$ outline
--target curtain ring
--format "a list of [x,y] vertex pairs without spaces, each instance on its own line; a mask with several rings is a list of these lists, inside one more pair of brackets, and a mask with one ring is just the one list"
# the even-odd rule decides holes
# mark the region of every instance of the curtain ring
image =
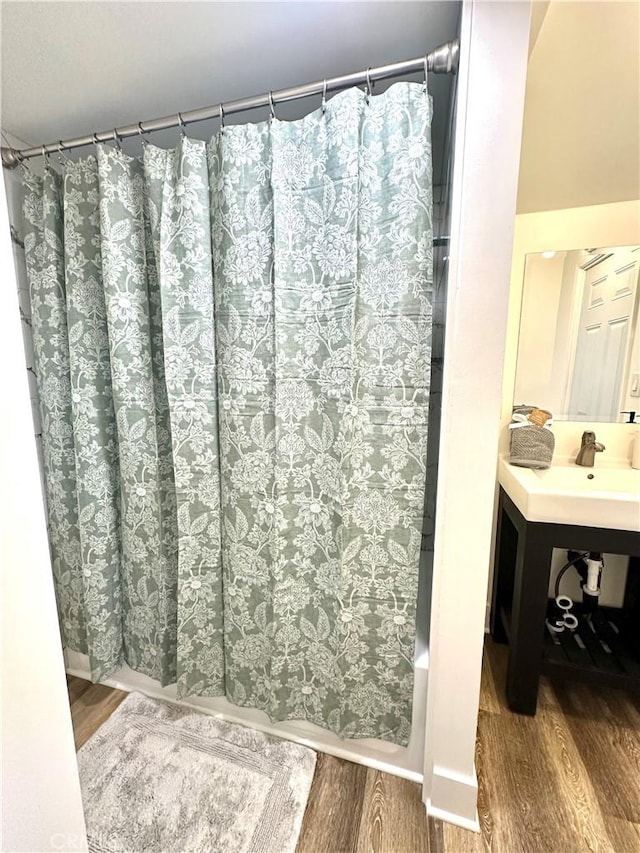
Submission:
[[326,102],[327,86],[327,82],[324,78],[323,84],[322,97],[321,108],[323,116],[326,112]]
[[180,112],[178,112],[177,115],[178,120],[180,128],[181,128],[181,135],[182,139],[186,139],[186,134],[185,123]]
[[224,110],[223,105],[221,102],[219,106],[220,128],[220,134],[224,133],[225,128],[224,115]]
[[139,136],[140,136],[143,146],[149,145],[149,139],[145,138],[144,134],[149,133],[143,129],[141,120],[137,124]]
[[277,118],[275,112],[275,108],[271,90],[269,92],[268,97],[269,101],[270,111],[270,119],[272,120]]
[[371,68],[369,67],[366,72],[366,91],[367,103],[369,103],[372,92],[372,85],[370,75]]
[[63,153],[63,147],[62,142],[60,139],[58,142],[58,147],[59,161],[62,165],[66,162],[70,162],[69,158]]

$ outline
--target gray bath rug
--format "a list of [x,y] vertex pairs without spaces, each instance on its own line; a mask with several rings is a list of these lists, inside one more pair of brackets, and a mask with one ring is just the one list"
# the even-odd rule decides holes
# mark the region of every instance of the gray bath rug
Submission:
[[77,754],[90,853],[227,853],[294,853],[315,767],[315,753],[307,748],[184,708],[155,701],[133,692]]

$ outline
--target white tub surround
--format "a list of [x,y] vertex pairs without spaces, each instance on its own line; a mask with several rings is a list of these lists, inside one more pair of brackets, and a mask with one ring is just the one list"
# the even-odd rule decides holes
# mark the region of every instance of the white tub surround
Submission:
[[[253,728],[271,735],[295,742],[342,759],[374,768],[416,782],[423,782],[425,700],[428,672],[428,653],[424,652],[415,662],[414,691],[414,717],[410,741],[406,747],[376,739],[343,739],[329,731],[303,720],[285,721],[270,721],[266,714],[255,709],[234,705],[223,697],[190,697],[178,702],[175,685],[163,687],[156,681],[125,666],[103,681],[104,685],[128,692],[137,691],[149,696],[185,707],[190,707],[224,720]],[[88,656],[66,650],[65,655],[67,674],[90,681],[90,670]]]

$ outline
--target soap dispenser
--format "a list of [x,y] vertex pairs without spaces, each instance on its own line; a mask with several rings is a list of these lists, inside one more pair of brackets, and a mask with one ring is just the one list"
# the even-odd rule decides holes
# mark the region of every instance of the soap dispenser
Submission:
[[631,467],[640,470],[640,424],[635,420],[637,412],[635,411],[624,411],[620,414],[627,414],[629,417],[627,424],[631,424],[635,426],[632,449]]

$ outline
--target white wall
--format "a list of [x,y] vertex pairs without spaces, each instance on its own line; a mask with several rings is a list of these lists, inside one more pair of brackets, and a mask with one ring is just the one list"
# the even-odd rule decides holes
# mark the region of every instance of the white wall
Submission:
[[640,193],[640,4],[636,2],[611,2],[554,0],[548,6],[531,54],[526,89],[524,127],[517,211],[521,213],[635,199]]
[[489,570],[509,281],[528,44],[530,3],[479,2],[465,4],[463,13],[452,205],[452,232],[444,367],[443,410],[436,523],[427,716],[424,796],[429,814],[477,829],[476,801],[477,789],[474,760],[484,628],[484,606]]
[[40,490],[40,479],[18,305],[17,283],[14,268],[5,193],[0,201],[0,262],[2,285],[0,292],[0,361],[5,367],[0,373],[0,396],[6,409],[0,421],[0,481],[2,488],[0,515],[2,606],[2,851],[87,851],[86,837],[60,638],[58,627],[44,513]]

